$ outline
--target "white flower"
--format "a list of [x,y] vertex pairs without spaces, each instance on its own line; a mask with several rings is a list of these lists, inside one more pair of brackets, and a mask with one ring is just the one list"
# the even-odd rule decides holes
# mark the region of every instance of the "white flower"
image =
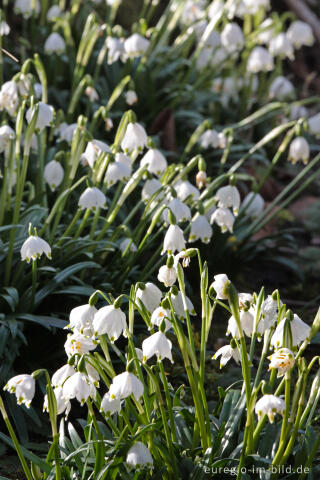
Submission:
[[221,34],[221,42],[222,44],[228,52],[232,53],[239,50],[243,47],[244,43],[244,38],[243,33],[241,29],[238,24],[234,23],[228,23],[224,28]]
[[271,85],[269,90],[269,94],[270,98],[274,99],[275,98],[279,100],[283,100],[289,97],[293,94],[294,90],[294,86],[293,85],[289,80],[282,76],[277,76],[273,81]]
[[55,53],[58,55],[62,54],[65,51],[66,47],[65,41],[61,35],[55,32],[54,32],[49,35],[49,36],[45,42],[44,47],[44,49],[45,53],[50,54]]
[[122,253],[124,253],[130,243],[129,250],[131,252],[135,252],[137,251],[137,247],[134,242],[133,242],[131,238],[125,238],[120,242],[119,247]]
[[36,235],[31,235],[23,244],[20,252],[22,261],[26,260],[28,264],[32,258],[33,261],[41,257],[43,253],[47,256],[47,258],[51,259],[51,247],[47,242]]
[[115,413],[120,413],[121,407],[121,402],[119,398],[111,398],[109,392],[107,392],[104,396],[101,401],[100,411],[102,412],[102,411],[109,416],[113,415]]
[[290,108],[290,114],[289,116],[290,120],[297,120],[303,117],[307,117],[308,116],[308,112],[307,108],[302,105],[292,105],[288,108]]
[[190,315],[196,315],[195,309],[190,299],[186,296],[186,305],[184,305],[183,298],[181,291],[180,291],[176,294],[178,295],[171,294],[171,299],[173,307],[175,312],[179,318],[186,318],[186,314],[185,309],[189,314]]
[[99,373],[86,359],[85,364],[85,368],[90,381],[96,386],[99,387],[99,383],[100,377]]
[[148,201],[157,191],[158,193],[157,198],[159,199],[163,196],[161,191],[161,193],[160,194],[160,189],[162,189],[162,185],[159,180],[155,179],[151,179],[146,181],[142,190],[141,196],[144,201]]
[[75,398],[78,400],[81,406],[87,401],[90,396],[94,398],[96,393],[95,387],[94,386],[86,375],[80,372],[76,372],[76,373],[67,379],[63,385],[63,395],[67,401],[68,400]]
[[69,365],[70,364],[65,364],[65,365],[58,369],[53,375],[51,380],[52,386],[57,387],[61,387],[67,379],[76,373],[76,371],[73,366]]
[[0,24],[0,37],[7,35],[9,35],[10,31],[10,27],[9,26],[5,21],[1,21]]
[[122,399],[126,398],[132,394],[138,402],[143,394],[144,388],[143,384],[135,375],[127,371],[114,377],[110,386],[109,393],[111,399],[117,398]]
[[299,20],[292,22],[287,32],[287,36],[295,48],[299,48],[304,45],[307,46],[312,46],[314,42],[314,38],[313,34],[312,29],[309,24]]
[[121,145],[122,150],[126,153],[130,153],[135,150],[142,151],[147,144],[148,138],[145,129],[138,123],[129,123],[127,126],[126,131],[122,140]]
[[258,193],[253,192],[249,192],[243,200],[240,211],[245,210],[245,215],[250,217],[253,218],[257,218],[262,212],[264,208],[265,203],[263,197]]
[[162,293],[160,289],[157,286],[150,282],[147,282],[144,289],[140,288],[137,289],[136,297],[144,304],[148,312],[153,312],[159,305],[161,301]]
[[261,9],[263,9],[268,10],[270,7],[270,0],[243,0],[243,3],[246,8],[250,14],[255,14]]
[[287,346],[286,343],[290,343],[292,348],[298,346],[307,339],[311,331],[311,327],[309,326],[298,317],[298,315],[294,314],[292,321],[289,321],[289,333],[287,338],[285,326],[289,320],[282,319],[277,326],[275,331],[271,339],[271,345],[277,348]]
[[97,208],[106,208],[106,198],[103,192],[98,189],[99,188],[93,187],[88,187],[81,195],[78,202],[79,207],[89,209],[95,210]]
[[81,335],[89,336],[93,336],[93,322],[94,316],[97,312],[97,309],[95,307],[88,304],[85,304],[72,309],[69,316],[69,323],[68,328],[77,330]]
[[193,242],[199,239],[201,239],[201,241],[205,243],[209,243],[212,236],[212,228],[209,223],[207,219],[204,215],[200,215],[191,221],[191,228],[188,242]]
[[294,53],[293,46],[291,42],[285,33],[280,33],[274,37],[270,40],[269,48],[270,52],[273,56],[279,56],[280,58],[284,58],[288,57],[291,60],[295,59],[294,58]]
[[45,180],[49,185],[52,191],[53,191],[61,184],[64,177],[64,170],[60,163],[54,160],[53,160],[46,164],[44,171],[44,178]]
[[124,163],[120,161],[116,161],[109,163],[105,176],[104,180],[105,184],[109,187],[114,185],[119,181],[124,182],[122,181],[126,181],[130,178],[131,172],[131,167]]
[[48,9],[47,14],[47,20],[49,21],[53,21],[58,18],[61,18],[63,14],[59,6],[58,5],[54,5]]
[[176,251],[180,252],[181,250],[185,249],[186,246],[183,232],[179,226],[177,225],[170,225],[167,231],[164,239],[164,243],[162,253],[169,251],[173,253]]
[[7,125],[4,125],[0,127],[0,153],[1,153],[6,150],[7,146],[9,145],[10,141],[15,139],[15,132],[11,127]]
[[166,287],[170,287],[176,282],[177,278],[177,272],[175,268],[176,267],[169,267],[165,265],[164,265],[160,267],[158,274],[158,280],[163,283]]
[[231,345],[226,345],[222,347],[213,355],[212,359],[216,360],[219,356],[221,356],[220,363],[220,369],[224,366],[225,366],[228,361],[232,358],[234,359],[237,364],[239,364],[240,360],[240,356],[239,352],[237,348],[232,348]]
[[71,335],[68,335],[67,339],[64,345],[65,350],[68,357],[71,357],[76,354],[83,355],[87,354],[92,350],[96,348],[96,343],[89,338],[77,332]]
[[224,187],[219,188],[215,196],[217,198],[218,202],[218,207],[227,208],[232,208],[233,210],[234,215],[237,215],[239,210],[240,204],[240,195],[238,189],[234,186],[229,185]]
[[258,46],[252,50],[248,59],[247,66],[247,70],[251,73],[256,73],[264,71],[265,72],[273,70],[274,66],[273,58],[266,48]]
[[14,116],[17,110],[19,104],[19,100],[17,84],[13,81],[9,81],[2,84],[0,92],[0,110],[5,109],[12,116]]
[[[67,418],[69,413],[71,409],[71,404],[69,400],[65,398],[63,393],[63,389],[60,385],[59,387],[53,389],[56,398],[57,406],[57,411],[58,415],[64,413],[65,411],[65,417]],[[47,395],[45,395],[44,400],[43,411],[45,411],[49,412],[48,405],[48,399]]]
[[228,289],[230,284],[230,280],[228,278],[226,274],[219,274],[214,276],[214,281],[211,285],[214,289],[216,292],[218,300],[219,299],[227,299],[228,297]]
[[291,163],[295,164],[297,161],[301,160],[305,165],[307,164],[309,160],[310,150],[309,145],[306,139],[305,138],[300,136],[301,137],[296,137],[291,143],[289,149],[288,159]]
[[40,10],[40,4],[39,0],[16,0],[15,2],[14,9],[15,13],[19,13],[22,14],[25,19],[27,19],[32,16],[33,13],[37,15],[39,14]]
[[75,123],[69,125],[64,122],[55,130],[55,135],[58,135],[60,141],[65,141],[69,143],[72,141],[73,137],[78,125]]
[[147,447],[141,442],[137,440],[128,452],[126,459],[126,463],[131,467],[135,468],[138,470],[144,468],[153,468],[153,460],[151,455]]
[[295,362],[295,358],[293,352],[287,348],[282,348],[277,350],[270,356],[268,358],[270,361],[269,370],[273,368],[277,369],[278,373],[277,377],[283,376],[287,371],[291,370]]
[[163,220],[167,223],[169,223],[169,208],[175,217],[177,223],[186,222],[187,220],[191,220],[191,211],[189,207],[185,204],[178,198],[174,198],[167,204],[168,208],[164,210],[163,215]]
[[264,415],[267,415],[271,424],[274,420],[275,414],[283,415],[285,411],[285,404],[284,400],[274,395],[265,395],[255,404],[255,411],[258,416],[259,421]]
[[165,334],[159,331],[149,337],[142,342],[142,348],[144,361],[146,361],[156,354],[158,360],[162,360],[165,358],[167,358],[173,363],[171,348],[172,350],[172,344],[170,340],[165,336]]
[[27,408],[29,408],[33,399],[35,392],[35,379],[30,375],[26,374],[22,374],[11,378],[7,383],[4,388],[4,390],[8,390],[11,393],[15,393],[18,405],[25,404]]
[[151,316],[151,324],[160,327],[161,324],[164,320],[165,324],[165,331],[168,331],[171,327],[172,329],[172,324],[170,320],[171,316],[169,311],[165,309],[161,306],[160,306],[154,310]]
[[141,160],[140,165],[143,166],[148,166],[147,171],[155,175],[159,176],[166,170],[167,166],[167,162],[165,158],[161,152],[157,149],[150,149],[143,157]]
[[133,90],[128,90],[125,94],[125,99],[127,104],[131,106],[137,103],[138,99],[136,92]]
[[[252,335],[254,326],[254,317],[253,312],[249,310],[247,311],[242,310],[241,312],[240,310],[240,320],[241,326],[245,334],[249,337]],[[231,316],[228,323],[227,335],[230,334],[235,338],[239,339],[240,338],[240,334],[235,317]]]
[[233,234],[233,226],[235,219],[232,213],[229,209],[225,208],[217,208],[213,213],[211,216],[210,223],[214,223],[215,222],[221,229],[222,233],[224,233],[228,231]]
[[106,43],[108,50],[108,63],[109,65],[115,62],[121,57],[124,52],[124,48],[123,43],[120,39],[113,37],[107,37],[106,42]]
[[308,119],[308,125],[310,133],[317,135],[320,133],[320,113],[317,114],[313,116]]
[[89,142],[88,143],[86,149],[82,156],[82,160],[84,158],[91,168],[92,168],[100,155],[104,153],[111,153],[111,150],[109,146],[105,143],[101,141],[95,139]]
[[28,95],[31,90],[31,77],[28,76],[23,74],[20,74],[19,77],[17,84],[18,90],[20,94],[21,95],[25,97],[28,96]]
[[99,336],[105,334],[107,334],[111,342],[112,343],[118,339],[121,334],[125,334],[127,328],[126,321],[126,317],[120,308],[116,308],[112,305],[108,305],[99,309],[95,315],[93,320],[93,324],[94,332],[95,336]]
[[207,183],[207,175],[205,171],[201,170],[197,173],[196,178],[196,182],[197,188],[201,189],[206,187]]
[[[54,111],[53,107],[42,102],[39,102],[38,105],[39,106],[37,119],[36,124],[36,130],[42,131],[44,128],[51,125],[53,121],[54,117]],[[33,115],[32,114],[31,108],[29,108],[26,113],[26,118],[28,123],[30,123],[32,119]]]
[[99,100],[99,95],[96,89],[91,86],[87,86],[85,90],[85,93],[88,97],[91,102],[94,102]]
[[189,197],[190,197],[194,200],[198,199],[200,197],[200,193],[198,189],[194,186],[187,180],[182,181],[182,180],[176,183],[174,187],[177,193],[178,198],[182,201],[184,201]]
[[139,34],[135,33],[126,39],[124,43],[124,49],[127,56],[131,58],[143,55],[147,50],[150,44],[149,40],[143,37]]
[[271,295],[267,295],[269,296],[263,301],[261,308],[261,316],[258,323],[257,328],[257,332],[259,336],[264,334],[266,330],[270,329],[276,322],[277,318],[278,308],[278,304],[277,300],[274,300]]
[[273,21],[271,18],[268,18],[262,22],[259,27],[260,32],[258,35],[258,42],[262,44],[269,44],[271,40],[274,36]]

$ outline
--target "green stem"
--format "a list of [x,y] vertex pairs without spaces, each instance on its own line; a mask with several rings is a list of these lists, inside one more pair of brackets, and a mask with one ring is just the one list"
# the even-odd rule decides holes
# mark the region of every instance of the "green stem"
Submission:
[[162,381],[165,393],[166,401],[169,414],[170,423],[171,427],[171,431],[172,441],[175,442],[177,441],[176,434],[175,426],[172,408],[172,404],[169,391],[168,384],[164,369],[163,364],[161,360],[160,359],[158,363],[159,367]]

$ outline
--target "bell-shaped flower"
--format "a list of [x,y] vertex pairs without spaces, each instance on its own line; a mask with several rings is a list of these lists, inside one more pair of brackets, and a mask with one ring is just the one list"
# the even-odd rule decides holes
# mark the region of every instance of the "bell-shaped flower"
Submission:
[[176,251],[180,252],[181,250],[185,249],[186,246],[183,232],[179,226],[177,225],[170,225],[167,231],[164,239],[164,243],[162,253],[167,252],[169,252],[173,253]]
[[70,144],[72,142],[73,138],[73,137],[78,126],[76,123],[75,123],[68,125],[67,123],[63,122],[55,129],[55,130],[54,134],[58,136],[60,141],[65,141]]
[[[39,105],[38,114],[36,122],[36,131],[37,131],[41,132],[45,127],[50,126],[52,125],[54,117],[54,111],[53,107],[42,102],[39,102],[38,105]],[[26,113],[26,118],[28,123],[32,122],[31,121],[33,116],[31,108],[29,108]]]
[[75,330],[81,334],[85,336],[93,336],[93,321],[94,317],[98,310],[95,307],[88,304],[85,304],[72,309],[69,316],[69,323],[67,327],[68,328]]
[[[248,310],[248,311],[244,310],[240,311],[240,320],[241,326],[245,334],[249,337],[252,335],[254,326],[254,316],[252,311]],[[227,334],[231,334],[233,338],[237,338],[238,339],[240,338],[240,334],[237,323],[234,317],[235,316],[231,316],[229,320],[228,325]]]
[[214,289],[216,291],[216,295],[218,299],[227,299],[228,297],[228,290],[230,283],[231,283],[226,274],[219,274],[214,276],[214,281],[211,285]]
[[154,149],[149,149],[147,153],[145,154],[141,160],[140,165],[143,166],[147,166],[147,169],[149,173],[159,176],[166,170],[167,166],[167,162],[165,158],[161,152],[157,149],[152,148]]
[[317,114],[313,116],[308,119],[308,125],[310,133],[314,134],[315,135],[319,135],[320,133],[320,113]]
[[138,99],[136,92],[133,90],[128,90],[125,94],[125,99],[127,104],[131,106],[137,103]]
[[142,396],[144,391],[144,387],[142,382],[132,373],[126,371],[114,377],[110,386],[109,392],[111,400],[116,398],[121,399],[126,398],[132,394],[138,402]]
[[130,178],[131,172],[131,167],[124,163],[120,161],[114,161],[116,162],[109,163],[106,174],[105,175],[104,181],[108,188],[114,185],[119,181],[121,182],[126,181]]
[[89,99],[92,103],[99,100],[99,95],[96,89],[89,85],[89,86],[86,87],[85,92],[85,93]]
[[171,316],[170,317],[170,312],[161,306],[160,306],[154,310],[151,316],[151,324],[160,327],[160,326],[164,321],[165,327],[165,331],[168,331],[171,327],[172,329],[172,324],[170,320]]
[[269,50],[272,56],[278,56],[281,58],[288,58],[291,60],[295,59],[294,58],[294,51],[293,46],[291,42],[286,34],[282,32],[277,35],[271,39],[269,46]]
[[260,216],[263,211],[265,203],[263,197],[258,193],[253,192],[249,192],[243,200],[240,211],[244,211],[245,215],[254,219]]
[[249,56],[247,63],[247,71],[251,73],[266,72],[273,70],[274,66],[273,56],[268,52],[268,50],[260,46],[256,46],[252,51]]
[[132,58],[143,55],[147,50],[150,44],[149,40],[148,40],[139,34],[135,33],[134,34],[127,38],[124,43],[124,50],[126,54],[129,58]]
[[93,322],[93,327],[95,336],[107,334],[111,342],[113,343],[119,338],[121,334],[125,334],[127,329],[126,318],[125,314],[122,312],[120,308],[117,308],[113,305],[108,305],[98,310],[94,317]]
[[84,355],[95,349],[97,345],[94,341],[78,333],[73,333],[75,334],[68,335],[67,339],[64,345],[65,350],[68,357],[71,357],[76,354]]
[[270,329],[276,322],[277,318],[278,308],[278,304],[277,300],[273,299],[271,295],[267,295],[269,296],[262,302],[261,309],[261,316],[258,323],[257,328],[257,332],[259,336],[264,334],[266,330]]
[[108,49],[108,65],[112,64],[120,59],[124,52],[124,47],[123,42],[119,39],[115,37],[107,37],[106,41],[106,45]]
[[50,187],[51,190],[54,191],[61,184],[64,177],[64,170],[60,163],[54,160],[53,160],[46,164],[46,165],[44,169],[44,178]]
[[241,50],[244,45],[244,36],[242,30],[237,23],[230,22],[232,23],[227,23],[223,30],[221,34],[221,42],[224,48],[230,53],[232,53]]
[[121,145],[122,150],[126,153],[130,153],[135,150],[141,152],[147,145],[148,138],[145,129],[138,123],[129,123],[127,126],[126,131],[122,140]]
[[158,280],[163,283],[166,287],[170,287],[176,282],[177,278],[177,272],[175,267],[174,266],[170,267],[166,265],[164,265],[160,267],[158,274]]
[[134,242],[133,242],[131,238],[126,238],[122,240],[119,245],[119,248],[123,254],[127,249],[127,248],[130,243],[129,250],[131,252],[135,252],[137,251],[137,247]]
[[302,105],[296,105],[292,104],[291,106],[290,104],[289,111],[290,109],[289,118],[291,120],[297,120],[304,117],[308,117],[308,112],[307,108]]
[[298,315],[294,314],[293,319],[289,323],[287,319],[282,319],[277,326],[275,331],[271,339],[271,345],[276,348],[288,346],[284,344],[286,340],[286,334],[285,327],[288,322],[290,331],[289,334],[291,346],[294,347],[298,346],[309,337],[311,329],[312,328],[302,321]]
[[70,364],[65,364],[56,371],[53,375],[51,380],[52,386],[57,387],[61,387],[67,379],[76,373],[76,371],[73,366],[69,365]]
[[32,260],[34,261],[41,257],[43,253],[51,260],[51,247],[47,242],[36,235],[30,235],[25,241],[22,246],[20,252],[22,261],[26,260],[28,264]]
[[47,12],[47,19],[49,22],[54,21],[59,18],[61,18],[63,17],[63,13],[59,6],[58,5],[54,5],[50,7]]
[[111,153],[111,150],[108,144],[99,140],[94,139],[88,143],[84,152],[82,156],[82,160],[86,162],[93,169],[94,165],[97,160],[99,156],[105,153]]
[[215,148],[219,148],[219,140],[218,133],[217,131],[212,129],[207,129],[201,136],[199,140],[199,142],[202,148],[206,149],[210,147]]
[[271,40],[275,35],[273,26],[274,24],[274,20],[273,22],[272,18],[266,18],[259,26],[259,32],[257,38],[258,43],[263,44],[269,44]]
[[270,86],[269,91],[269,97],[272,99],[284,100],[287,99],[293,95],[294,91],[294,87],[293,85],[286,77],[282,76],[277,76],[273,81]]
[[234,359],[237,364],[239,364],[240,360],[240,354],[237,348],[232,348],[232,346],[230,345],[226,345],[222,347],[213,355],[212,359],[216,360],[220,357],[221,357],[220,362],[220,369],[224,366],[225,366],[228,361],[232,358]]
[[201,239],[201,241],[205,243],[209,243],[212,236],[212,228],[209,223],[207,219],[204,215],[199,215],[191,221],[191,228],[189,236],[189,242],[193,242],[199,239]]
[[158,360],[162,360],[167,357],[173,364],[172,354],[171,349],[172,351],[172,345],[171,341],[167,338],[165,334],[160,331],[158,331],[143,341],[142,345],[143,357],[144,361],[146,361],[152,357],[152,356],[156,355]]
[[19,99],[18,90],[16,82],[12,81],[9,81],[2,84],[0,91],[0,110],[6,110],[13,117],[16,113],[19,105]]
[[100,410],[100,412],[104,412],[107,416],[111,416],[115,413],[120,413],[121,409],[121,400],[118,398],[111,398],[109,392],[107,392],[103,397],[101,401]]
[[174,198],[167,204],[168,208],[164,210],[163,215],[162,214],[163,220],[167,223],[169,223],[169,210],[172,210],[171,211],[175,217],[177,223],[186,222],[187,220],[191,220],[191,211],[188,205],[184,204],[179,198]]
[[49,36],[45,42],[44,46],[44,50],[46,54],[50,54],[55,53],[58,55],[60,55],[65,51],[66,47],[65,41],[61,35],[55,32],[54,32],[49,35]]
[[178,198],[183,202],[184,201],[188,198],[190,197],[194,200],[198,199],[200,197],[200,193],[198,189],[194,186],[187,180],[181,180],[176,183],[174,187],[177,193]]
[[196,178],[196,182],[197,188],[201,189],[206,187],[207,185],[207,175],[205,171],[201,170],[197,173]]
[[221,228],[221,232],[224,233],[228,231],[233,234],[233,227],[235,219],[231,211],[227,208],[217,208],[213,213],[211,216],[210,223],[215,223]]
[[295,362],[295,358],[293,352],[287,348],[281,348],[277,350],[270,356],[267,358],[270,360],[269,369],[270,371],[273,367],[279,371],[277,377],[282,377],[285,373],[293,368]]
[[286,34],[288,38],[291,42],[295,48],[299,48],[302,46],[312,46],[314,43],[314,37],[311,26],[307,23],[299,20],[292,22]]
[[304,137],[299,136],[294,139],[291,143],[289,147],[289,149],[288,160],[293,164],[301,160],[305,165],[308,163],[310,154],[310,150],[309,145],[307,141]]
[[[63,388],[60,386],[53,389],[56,398],[57,408],[57,415],[61,414],[65,412],[65,418],[67,418],[69,413],[71,409],[71,404],[69,400],[65,398],[63,392]],[[45,395],[44,400],[43,411],[45,411],[49,412],[48,405],[48,399],[47,395]]]
[[7,125],[4,125],[0,127],[0,153],[1,153],[6,150],[6,149],[10,143],[10,141],[15,139],[15,132],[11,127]]
[[239,211],[240,204],[241,198],[240,200],[240,195],[238,190],[236,186],[227,185],[229,186],[222,187],[217,190],[215,197],[217,198],[218,202],[218,207],[225,208],[232,208],[233,210],[234,215],[237,215]]
[[144,305],[149,313],[153,312],[160,304],[162,295],[161,290],[157,286],[150,282],[146,282],[143,289],[141,284],[137,290],[136,298],[140,300]]
[[247,11],[247,13],[254,15],[259,11],[263,9],[264,10],[268,10],[270,7],[270,0],[242,0],[243,4]]
[[159,201],[163,196],[163,193],[159,191],[162,189],[162,185],[159,180],[155,179],[151,179],[146,181],[143,188],[141,193],[142,199],[144,202],[148,201],[157,191],[158,193],[156,196]]
[[190,315],[196,315],[195,309],[193,304],[190,299],[186,296],[186,305],[184,305],[183,298],[181,291],[178,291],[177,295],[175,295],[173,291],[171,294],[171,298],[172,304],[175,312],[180,319],[186,318],[186,314],[185,309],[189,314]]
[[66,400],[69,400],[75,398],[77,399],[81,406],[87,401],[89,397],[95,398],[96,390],[94,386],[86,375],[80,372],[76,372],[75,374],[68,378],[65,382],[63,386],[63,395]]
[[259,420],[265,415],[267,415],[271,424],[272,422],[273,424],[275,415],[278,414],[283,415],[285,411],[285,404],[284,400],[274,395],[269,394],[264,396],[258,400],[255,406],[255,412],[257,415]]
[[97,208],[106,208],[106,198],[103,192],[97,188],[95,187],[88,187],[81,195],[78,202],[79,207],[83,209],[85,209],[83,208],[95,210]]
[[10,31],[10,27],[9,26],[5,21],[1,21],[0,24],[0,37],[2,37],[8,35],[9,35]]
[[129,466],[138,470],[145,469],[143,468],[153,469],[153,460],[151,455],[147,447],[141,442],[137,440],[129,450],[126,459],[126,464]]
[[18,405],[24,404],[28,408],[29,408],[33,399],[35,392],[35,379],[30,375],[26,374],[22,374],[11,378],[7,383],[4,388],[4,390],[8,390],[11,393],[15,393]]
[[29,18],[33,15],[38,15],[40,11],[40,4],[39,0],[15,0],[14,9],[15,13],[20,14],[22,14],[25,19]]

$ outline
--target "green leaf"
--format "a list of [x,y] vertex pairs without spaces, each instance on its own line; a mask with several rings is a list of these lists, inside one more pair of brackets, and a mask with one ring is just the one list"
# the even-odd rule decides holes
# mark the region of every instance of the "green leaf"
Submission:
[[[21,450],[24,456],[29,460],[35,464],[44,472],[48,474],[51,472],[51,466],[49,465],[43,460],[22,446],[20,445]],[[8,445],[14,449],[14,445],[10,437],[9,437],[1,432],[0,433],[0,439],[1,439]]]

